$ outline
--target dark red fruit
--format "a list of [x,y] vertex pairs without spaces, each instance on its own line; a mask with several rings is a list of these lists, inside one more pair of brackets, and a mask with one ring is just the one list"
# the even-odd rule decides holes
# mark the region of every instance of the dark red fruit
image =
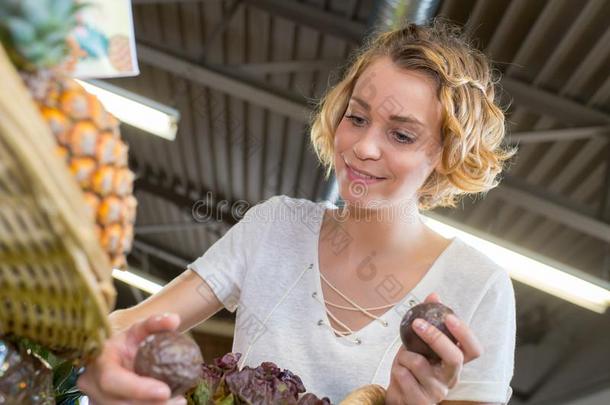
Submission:
[[172,396],[181,395],[197,384],[201,374],[201,366],[203,359],[198,345],[188,337],[173,331],[166,331],[149,335],[141,342],[135,357],[134,371],[140,375],[154,378],[164,382],[171,388]]
[[452,341],[456,343],[457,341],[447,328],[444,322],[445,318],[448,314],[454,314],[453,310],[442,304],[438,303],[423,303],[415,306],[408,311],[404,316],[401,322],[400,329],[400,335],[403,343],[407,350],[420,354],[427,358],[432,363],[436,363],[440,362],[440,357],[431,349],[429,345],[422,340],[413,329],[412,324],[415,319],[420,318],[425,320],[445,334]]

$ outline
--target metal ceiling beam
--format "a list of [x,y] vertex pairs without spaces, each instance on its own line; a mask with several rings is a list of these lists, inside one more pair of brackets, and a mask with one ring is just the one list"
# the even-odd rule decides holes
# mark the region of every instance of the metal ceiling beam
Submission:
[[194,222],[185,222],[162,224],[156,224],[144,225],[136,226],[134,232],[139,235],[162,233],[169,232],[190,230],[197,229],[201,229],[207,226],[205,223]]
[[[208,221],[204,220],[202,213],[210,213],[204,217],[222,222],[226,226],[230,227],[237,223],[241,218],[239,212],[232,212],[232,208],[239,206],[240,210],[243,207],[234,202],[227,199],[222,195],[218,193],[202,192],[189,185],[185,186],[177,179],[171,179],[166,176],[157,174],[150,170],[145,170],[143,174],[138,177],[134,186],[135,191],[143,191],[165,200],[186,211],[192,216],[195,208],[202,220],[197,223],[193,216],[193,222],[202,225],[211,223]],[[210,230],[218,234],[219,231],[215,229]]]
[[[600,206],[599,213],[600,218],[604,221],[610,223],[610,141],[606,145],[607,156],[606,163],[606,171],[602,191],[603,194]],[[605,280],[610,281],[610,244],[606,244],[605,248],[605,252],[602,272],[602,276]]]
[[566,141],[572,141],[581,139],[600,138],[598,139],[609,138],[610,140],[610,126],[592,126],[588,127],[583,127],[559,129],[551,130],[531,131],[518,132],[511,134],[507,137],[507,142],[513,144],[524,144],[545,142]]
[[[325,34],[331,35],[353,43],[360,43],[365,34],[366,28],[365,24],[343,18],[315,7],[293,1],[279,0],[241,0],[241,2],[273,14],[312,28]],[[186,2],[199,2],[204,0],[132,0],[134,5],[147,4],[156,4]]]
[[582,212],[573,206],[569,206],[564,202],[559,203],[558,200],[541,191],[535,186],[523,184],[523,182],[510,178],[504,178],[501,184],[498,188],[498,192],[493,194],[495,197],[503,199],[513,204],[562,224],[603,241],[610,243],[610,225],[592,215]]
[[188,61],[182,58],[154,48],[138,41],[137,47],[138,59],[145,63],[174,74],[183,78],[214,89],[294,119],[304,123],[308,122],[310,110],[306,103],[299,101],[297,96],[272,87],[264,83],[257,82],[237,71],[201,65]]
[[516,104],[527,107],[536,113],[553,117],[559,121],[569,125],[577,126],[598,125],[610,125],[610,115],[598,110],[593,109],[582,104],[509,77],[505,77],[501,80],[501,84],[508,96],[512,97]]
[[304,72],[335,69],[346,61],[332,60],[295,60],[293,61],[259,63],[251,63],[232,65],[228,65],[227,68],[238,69],[253,74],[272,74],[285,73]]
[[188,3],[201,2],[204,0],[132,0],[132,4],[135,5],[159,4],[163,4],[182,3]]
[[244,3],[300,24],[308,26],[325,34],[328,34],[356,44],[360,43],[364,36],[366,31],[366,25],[358,22],[347,20],[315,7],[293,1],[279,0],[243,0]]
[[193,261],[186,258],[180,256],[172,252],[169,252],[162,248],[158,246],[151,245],[150,243],[137,239],[133,240],[133,247],[138,250],[151,256],[157,257],[165,262],[173,265],[180,268],[184,269]]

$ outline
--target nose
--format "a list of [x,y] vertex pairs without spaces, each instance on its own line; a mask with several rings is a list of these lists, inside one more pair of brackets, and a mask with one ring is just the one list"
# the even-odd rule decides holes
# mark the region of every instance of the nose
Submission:
[[378,160],[381,156],[381,137],[378,136],[377,131],[371,128],[364,133],[353,145],[353,150],[354,154],[358,159],[363,160],[371,159],[372,160]]

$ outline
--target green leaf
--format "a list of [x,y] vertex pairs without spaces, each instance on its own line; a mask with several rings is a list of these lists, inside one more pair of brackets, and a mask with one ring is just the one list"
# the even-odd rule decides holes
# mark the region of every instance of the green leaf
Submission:
[[64,43],[46,51],[44,56],[39,62],[40,65],[46,67],[50,67],[58,65],[64,59],[68,52],[67,46]]
[[232,393],[227,396],[222,398],[215,401],[215,405],[235,405],[236,401],[234,394],[233,395]]
[[55,46],[59,44],[65,44],[68,36],[68,32],[64,31],[55,31],[44,37],[44,41],[47,46],[52,47],[50,46]]
[[81,392],[79,391],[70,391],[72,392],[68,392],[58,395],[55,396],[56,405],[70,405],[77,404],[77,400],[85,395]]
[[55,0],[51,11],[54,20],[60,21],[64,20],[73,14],[74,7],[78,4],[73,0]]
[[31,24],[37,27],[42,27],[46,22],[50,18],[49,11],[52,7],[48,0],[22,0],[20,4],[21,8],[22,17],[26,20]]
[[8,18],[4,23],[8,32],[10,35],[13,42],[19,44],[25,44],[34,41],[36,38],[36,31],[34,27],[26,21],[20,18],[16,17]]
[[14,16],[20,15],[19,8],[20,4],[20,0],[2,0],[0,3],[0,19],[4,20],[5,19]]
[[[73,369],[73,367],[70,361],[65,361],[56,368],[54,369],[53,378],[53,383],[54,387],[60,388],[70,377]],[[59,390],[62,391],[64,390]]]
[[44,44],[39,42],[35,42],[27,45],[28,46],[23,46],[17,47],[17,51],[26,59],[31,63],[38,65],[39,61],[44,57],[46,50]]
[[213,392],[211,392],[210,387],[207,383],[203,382],[199,383],[189,396],[188,400],[194,405],[207,405],[209,400],[211,400],[213,396]]

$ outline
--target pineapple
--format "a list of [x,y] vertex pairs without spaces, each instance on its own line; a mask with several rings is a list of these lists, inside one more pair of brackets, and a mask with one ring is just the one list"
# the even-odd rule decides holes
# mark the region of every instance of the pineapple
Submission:
[[75,42],[68,39],[68,35],[77,25],[76,13],[83,6],[72,0],[0,0],[0,40],[19,72],[57,141],[56,154],[65,161],[76,180],[83,190],[91,219],[95,222],[99,239],[114,268],[124,268],[126,264],[125,256],[131,247],[137,202],[133,195],[134,174],[128,169],[128,147],[121,138],[117,119],[106,111],[96,97],[88,93],[75,81],[69,77],[79,48]]

